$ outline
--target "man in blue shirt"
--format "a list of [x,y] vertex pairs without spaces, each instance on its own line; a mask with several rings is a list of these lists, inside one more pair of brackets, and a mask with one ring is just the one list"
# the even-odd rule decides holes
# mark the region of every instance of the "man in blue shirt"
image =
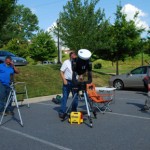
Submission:
[[[6,104],[7,100],[10,90],[11,76],[15,75],[13,74],[15,73],[19,73],[19,71],[14,65],[10,56],[8,56],[5,58],[5,62],[1,64],[0,65],[0,113],[1,115],[4,110],[4,108]],[[11,102],[7,108],[6,113],[7,114],[13,114],[13,110],[11,104]]]

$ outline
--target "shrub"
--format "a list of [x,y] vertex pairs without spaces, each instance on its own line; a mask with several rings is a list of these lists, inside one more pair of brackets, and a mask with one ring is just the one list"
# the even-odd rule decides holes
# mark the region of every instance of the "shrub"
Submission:
[[26,56],[26,59],[28,63],[28,65],[36,65],[37,64],[32,58],[28,56],[27,58]]
[[94,65],[94,69],[101,69],[102,68],[102,64],[100,63],[95,63]]

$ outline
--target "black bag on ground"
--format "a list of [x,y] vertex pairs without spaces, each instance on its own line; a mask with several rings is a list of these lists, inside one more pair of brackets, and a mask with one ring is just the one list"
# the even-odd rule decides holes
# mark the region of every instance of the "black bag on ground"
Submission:
[[61,102],[61,96],[60,95],[56,95],[56,98],[53,98],[52,101],[53,102],[56,104],[60,104]]

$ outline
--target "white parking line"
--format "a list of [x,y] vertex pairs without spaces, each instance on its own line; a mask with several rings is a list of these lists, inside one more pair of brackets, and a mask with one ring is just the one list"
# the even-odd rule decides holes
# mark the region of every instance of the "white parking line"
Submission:
[[50,106],[59,106],[61,105],[47,103],[35,103],[37,104]]
[[146,97],[139,99],[135,98],[137,99],[131,98],[119,98],[120,101],[120,99],[123,100],[131,100],[132,101],[143,100],[141,101],[145,100]]
[[[132,115],[124,114],[112,112],[104,112],[112,115],[117,115],[125,117],[129,117],[141,119],[150,120],[150,118],[148,117],[143,117]],[[50,106],[59,106],[55,104],[51,104],[49,103],[50,104],[44,103],[36,103],[38,104]],[[80,110],[80,109],[79,108],[79,110]]]
[[70,149],[65,147],[52,143],[48,141],[46,141],[42,139],[29,135],[25,133],[23,133],[19,131],[15,130],[5,127],[0,127],[3,129],[10,132],[20,135],[33,140],[39,142],[50,146],[56,148],[60,150],[72,150]]
[[123,117],[129,117],[141,119],[150,120],[150,118],[148,117],[143,117],[132,115],[124,114],[111,112],[105,112],[113,115],[125,116]]

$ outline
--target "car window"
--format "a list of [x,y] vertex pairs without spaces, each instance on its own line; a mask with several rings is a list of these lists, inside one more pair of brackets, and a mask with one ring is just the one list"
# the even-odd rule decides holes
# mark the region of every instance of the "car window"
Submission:
[[3,51],[0,51],[0,56],[6,56]]
[[147,74],[150,78],[150,67],[148,67],[147,70]]
[[9,52],[5,51],[0,51],[0,56],[11,56],[15,57],[15,55]]
[[143,67],[143,74],[146,74],[147,72],[147,67]]
[[147,70],[147,68],[145,67],[141,67],[137,68],[131,71],[131,74],[146,74]]
[[15,55],[9,52],[4,52],[5,56],[13,56],[14,58]]

